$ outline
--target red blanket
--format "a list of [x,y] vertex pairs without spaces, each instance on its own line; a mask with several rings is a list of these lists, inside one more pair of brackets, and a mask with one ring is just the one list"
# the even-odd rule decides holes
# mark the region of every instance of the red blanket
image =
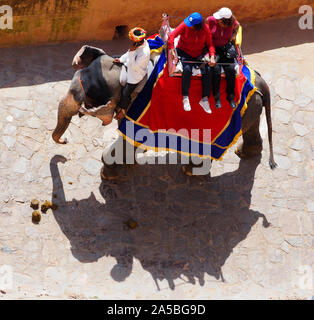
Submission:
[[[127,140],[135,145],[145,149],[152,149],[156,151],[170,150],[190,155],[195,155],[209,157],[213,159],[221,159],[229,147],[236,142],[241,133],[241,119],[247,107],[247,102],[256,89],[254,85],[255,79],[254,71],[244,64],[240,73],[236,78],[235,95],[236,108],[232,109],[226,98],[226,79],[222,78],[220,90],[222,106],[219,110],[215,108],[213,95],[210,96],[211,114],[206,113],[199,104],[202,92],[202,85],[200,77],[193,77],[191,81],[190,94],[190,102],[192,110],[188,112],[184,111],[181,92],[181,77],[169,77],[165,54],[163,52],[148,81],[133,103],[119,127],[119,131]],[[212,134],[209,141],[207,132],[203,129],[210,129]],[[178,143],[173,145],[170,140],[177,139]]]
[[[224,129],[234,111],[226,99],[226,81],[224,77],[221,82],[221,100],[222,108],[216,110],[214,99],[211,93],[210,100],[211,114],[206,113],[199,104],[202,96],[202,85],[200,77],[192,77],[189,97],[192,110],[188,112],[184,111],[181,92],[181,77],[168,77],[167,66],[159,79],[153,91],[150,105],[136,121],[147,127],[152,131],[173,129],[177,131],[183,128],[191,129],[211,129],[212,140]],[[241,73],[236,79],[235,96],[235,101],[239,102],[243,85],[246,80],[245,76]],[[198,140],[203,141],[202,136]],[[200,135],[203,132],[200,130]]]

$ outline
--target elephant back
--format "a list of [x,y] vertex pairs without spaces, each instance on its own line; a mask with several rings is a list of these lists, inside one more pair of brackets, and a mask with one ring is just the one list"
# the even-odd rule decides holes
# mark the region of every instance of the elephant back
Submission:
[[107,104],[107,102],[111,99],[112,93],[107,81],[104,75],[103,70],[103,61],[106,56],[100,56],[91,62],[91,63],[88,67],[81,70],[80,73],[80,83],[88,102],[91,108],[96,107]]

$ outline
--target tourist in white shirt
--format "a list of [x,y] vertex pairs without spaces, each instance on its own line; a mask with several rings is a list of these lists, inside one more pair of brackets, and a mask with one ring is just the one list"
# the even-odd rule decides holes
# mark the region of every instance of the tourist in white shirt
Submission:
[[146,76],[150,59],[150,48],[148,42],[144,39],[146,36],[146,31],[141,28],[137,27],[132,29],[129,33],[129,37],[132,42],[132,45],[128,51],[123,55],[121,57],[114,60],[115,63],[122,63],[126,68],[126,84],[123,88],[121,98],[117,105],[117,114],[115,118],[119,120],[122,118],[131,101],[131,95],[137,86],[143,79]]

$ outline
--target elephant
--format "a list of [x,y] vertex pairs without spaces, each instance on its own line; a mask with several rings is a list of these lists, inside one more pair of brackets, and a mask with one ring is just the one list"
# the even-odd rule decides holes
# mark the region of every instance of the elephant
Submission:
[[[61,137],[69,126],[72,117],[77,114],[81,117],[84,115],[90,115],[99,118],[104,126],[110,124],[113,118],[115,109],[117,104],[120,99],[121,94],[120,73],[122,69],[122,65],[114,62],[114,58],[109,56],[101,49],[92,46],[84,45],[73,58],[72,65],[76,71],[72,79],[68,92],[61,100],[58,107],[58,118],[56,127],[52,133],[52,137],[55,142],[59,144],[63,144],[67,143],[66,139],[61,139]],[[81,81],[81,75],[85,72],[89,73],[90,80],[96,72],[101,75],[103,83],[106,89],[99,87],[99,91],[102,92],[102,99],[106,104],[95,103],[85,92]],[[136,88],[131,96],[133,100],[139,91],[141,91],[147,80],[146,75]]]
[[[118,64],[114,63],[114,59],[108,55],[101,49],[89,46],[83,46],[73,59],[72,66],[77,70],[74,75],[67,93],[60,103],[58,109],[58,121],[55,129],[52,134],[52,138],[56,143],[63,144],[67,143],[66,139],[61,139],[71,120],[72,116],[78,114],[82,116],[86,114],[98,117],[104,125],[111,123],[114,115],[114,111],[121,94],[121,87],[119,78],[122,66]],[[239,144],[235,152],[240,159],[248,159],[260,155],[262,151],[262,139],[259,131],[260,117],[264,106],[266,116],[268,131],[269,153],[269,164],[271,169],[274,169],[277,165],[274,159],[273,151],[272,132],[271,105],[271,101],[269,88],[266,82],[256,70],[255,73],[256,77],[255,84],[257,90],[252,96],[248,102],[248,107],[242,119],[242,128],[243,142]],[[95,67],[97,63],[106,82],[107,90],[106,104],[92,108],[84,108],[84,105],[91,104],[80,83],[80,76],[83,70],[88,70]],[[103,160],[104,167],[100,176],[104,179],[113,179],[119,176],[120,164],[107,165]],[[187,175],[191,175],[193,166],[192,161],[188,164],[183,166],[183,170]],[[147,76],[139,87],[138,91],[144,86]],[[128,143],[124,141],[125,147]]]

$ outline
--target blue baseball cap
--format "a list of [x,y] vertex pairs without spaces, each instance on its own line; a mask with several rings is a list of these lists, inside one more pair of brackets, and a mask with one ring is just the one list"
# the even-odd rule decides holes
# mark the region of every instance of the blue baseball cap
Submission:
[[186,18],[184,19],[184,23],[189,27],[191,27],[198,24],[202,22],[203,19],[201,14],[197,12],[195,12],[191,14]]

